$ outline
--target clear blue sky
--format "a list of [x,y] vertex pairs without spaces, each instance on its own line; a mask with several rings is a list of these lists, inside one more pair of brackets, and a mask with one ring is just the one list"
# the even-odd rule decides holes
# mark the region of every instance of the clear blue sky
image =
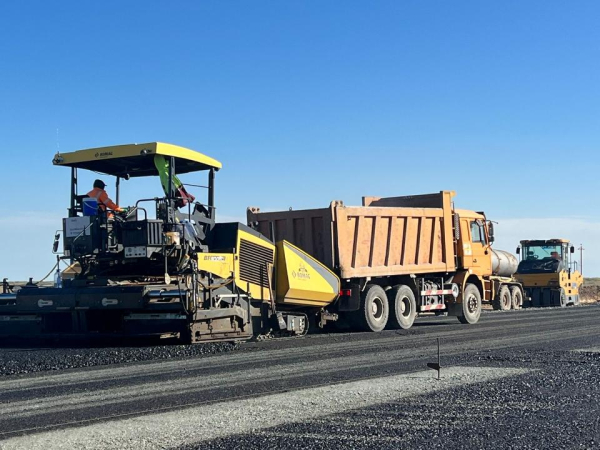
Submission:
[[[500,242],[511,251],[519,238],[551,237],[558,231],[587,246],[591,275],[600,275],[600,259],[593,256],[600,215],[598,208],[600,156],[600,1],[277,1],[203,1],[1,2],[0,7],[0,139],[3,194],[0,198],[0,231],[5,235],[0,252],[0,276],[43,275],[52,264],[48,249],[68,202],[68,170],[50,165],[58,144],[61,151],[132,142],[163,141],[194,148],[222,161],[225,167],[218,175],[218,203],[221,216],[243,218],[248,204],[274,208],[326,206],[332,198],[358,205],[361,195],[400,195],[455,189],[459,207],[486,211],[489,217],[501,221],[496,233],[501,240],[503,219],[513,224],[512,234]],[[160,192],[159,184],[127,182],[126,200]],[[572,236],[552,224],[576,222]],[[542,236],[516,236],[514,223],[517,229]],[[28,254],[18,254],[23,245]]]

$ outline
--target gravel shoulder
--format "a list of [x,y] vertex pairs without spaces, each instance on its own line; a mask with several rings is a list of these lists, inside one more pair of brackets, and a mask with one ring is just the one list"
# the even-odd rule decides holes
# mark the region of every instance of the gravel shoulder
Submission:
[[600,449],[600,353],[581,351],[525,351],[497,352],[476,357],[480,367],[495,367],[501,370],[507,367],[524,369],[528,373],[438,391],[430,394],[400,398],[396,400],[325,417],[320,417],[202,443],[180,446],[180,450],[213,449],[253,449],[276,448],[299,449],[450,449]]

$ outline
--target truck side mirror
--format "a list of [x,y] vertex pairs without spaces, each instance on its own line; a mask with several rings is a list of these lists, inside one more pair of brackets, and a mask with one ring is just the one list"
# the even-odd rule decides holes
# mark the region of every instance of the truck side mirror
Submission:
[[55,236],[54,242],[53,245],[53,253],[55,253],[59,250],[58,249],[60,238],[60,234],[57,233]]
[[516,254],[519,255],[521,250],[521,249],[522,248],[518,247],[516,249]]
[[490,244],[494,242],[495,241],[494,232],[494,226],[492,222],[488,222],[488,235]]
[[576,247],[572,246],[570,248],[570,253],[574,253],[575,252],[575,248]]

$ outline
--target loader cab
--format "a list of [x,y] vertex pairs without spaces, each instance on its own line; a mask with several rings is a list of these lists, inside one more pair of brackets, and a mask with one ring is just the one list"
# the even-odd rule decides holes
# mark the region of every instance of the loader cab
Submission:
[[482,213],[466,210],[456,210],[455,213],[459,216],[460,236],[460,240],[457,253],[462,263],[462,268],[471,270],[473,274],[483,276],[491,274],[492,267],[490,246],[493,241],[493,225],[487,221],[485,215]]
[[554,239],[550,240],[527,240],[521,241],[521,244],[516,253],[520,255],[520,261],[518,269],[518,273],[524,274],[543,273],[558,273],[564,270],[569,270],[571,263],[571,255],[574,251],[573,247],[569,245],[569,241],[562,239]]
[[[214,201],[215,185],[215,174],[221,167],[221,163],[203,154],[177,146],[155,142],[90,149],[55,155],[53,165],[71,167],[71,195],[67,218],[63,219],[63,257],[79,264],[82,268],[82,274],[93,277],[99,274],[108,277],[131,272],[131,265],[135,264],[141,269],[139,273],[162,274],[175,271],[195,253],[205,251],[207,236],[215,226],[216,210]],[[164,197],[141,198],[122,213],[103,211],[86,194],[89,190],[89,185],[79,187],[78,176],[80,170],[88,170],[98,174],[108,182],[111,177],[114,181],[114,200],[118,205],[121,198],[121,181],[153,176],[164,189]],[[198,172],[206,178],[188,188],[197,195],[207,194],[205,198],[198,200],[187,192],[187,186],[180,181],[179,175]]]

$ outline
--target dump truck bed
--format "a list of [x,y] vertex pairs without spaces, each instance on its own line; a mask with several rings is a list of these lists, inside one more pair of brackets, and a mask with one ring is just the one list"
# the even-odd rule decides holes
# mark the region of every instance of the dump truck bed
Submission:
[[381,198],[363,197],[363,206],[349,208],[338,201],[332,202],[329,208],[261,213],[257,208],[248,208],[248,223],[262,233],[278,241],[284,239],[291,242],[339,273],[341,279],[432,273],[444,273],[456,270],[456,262],[453,235],[452,191],[443,191],[437,194],[402,197]]

